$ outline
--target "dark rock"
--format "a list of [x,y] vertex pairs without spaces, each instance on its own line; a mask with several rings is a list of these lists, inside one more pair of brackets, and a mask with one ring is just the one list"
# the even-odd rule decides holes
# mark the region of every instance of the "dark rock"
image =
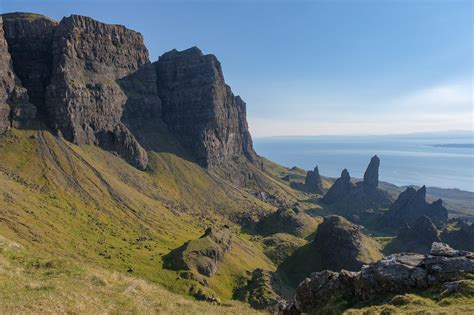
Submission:
[[413,252],[420,253],[429,253],[431,249],[433,242],[439,242],[440,240],[437,229],[429,217],[425,216],[420,216],[415,222],[411,228],[407,225],[401,228],[398,235],[396,239],[400,244],[398,248],[399,251]]
[[[311,172],[311,170],[306,173],[305,181],[304,184],[302,183],[291,182],[291,187],[302,191],[312,193],[321,194],[323,193],[322,182],[319,172],[318,166],[316,166]],[[284,180],[291,181],[291,175],[287,175],[288,179],[283,178]]]
[[321,200],[322,203],[329,205],[333,205],[340,210],[336,212],[349,218],[350,218],[363,212],[370,209],[383,209],[389,206],[391,201],[387,193],[378,188],[378,172],[380,161],[378,157],[374,156],[371,160],[364,175],[364,181],[359,182],[355,185],[350,182],[350,178],[348,173],[345,169],[344,179],[342,176],[335,182],[331,188]]
[[351,182],[349,172],[345,168],[341,174],[340,178],[337,179],[321,200],[322,203],[327,204],[331,204],[344,199],[349,195],[354,186]]
[[[336,300],[352,301],[355,303],[368,300],[381,298],[390,293],[395,294],[403,294],[418,290],[424,290],[433,286],[459,280],[466,273],[474,273],[473,262],[468,255],[453,257],[403,253],[388,256],[377,262],[366,265],[358,272],[348,272],[344,271],[338,272],[324,271],[313,274],[310,278],[305,279],[298,287],[295,294],[294,303],[286,302],[281,308],[280,314],[284,314],[287,307],[293,307],[292,313],[310,312],[322,309]],[[440,245],[434,247],[446,247]],[[443,250],[438,253],[447,252]]]
[[9,46],[15,72],[28,92],[30,101],[35,105],[39,112],[45,114],[45,97],[46,87],[50,82],[52,71],[52,60],[53,62],[52,50],[53,32],[58,23],[44,16],[28,13],[12,13],[3,15],[5,36]]
[[370,256],[369,252],[373,250],[365,247],[371,243],[368,238],[361,232],[361,227],[352,223],[340,216],[330,216],[324,218],[323,223],[319,225],[313,240],[312,244],[315,252],[321,256],[319,270],[326,269],[337,271],[342,269],[353,270],[357,270],[361,268],[364,263],[369,262],[360,258]]
[[462,250],[456,250],[450,247],[448,244],[444,243],[438,241],[433,243],[432,244],[430,252],[430,255],[434,256],[438,256],[455,257],[465,256],[469,254],[469,252]]
[[162,55],[156,63],[158,81],[158,92],[162,101],[163,119],[169,127],[180,139],[184,146],[190,150],[199,164],[205,167],[220,165],[235,158],[244,157],[250,161],[256,160],[256,154],[252,146],[252,141],[246,119],[246,105],[239,96],[234,96],[229,86],[225,83],[220,63],[214,55],[204,55],[196,46],[180,52],[173,50]]
[[13,66],[10,54],[8,50],[8,46],[3,29],[3,17],[0,17],[0,133],[4,132],[11,127],[21,128],[29,126],[36,115],[36,108],[29,102],[27,92],[14,72]]
[[371,159],[369,164],[364,174],[364,178],[363,183],[366,188],[370,189],[374,189],[378,187],[379,179],[378,181],[379,173],[380,160],[376,155],[371,158]]
[[446,223],[448,219],[448,211],[442,204],[441,199],[431,204],[425,201],[426,195],[426,187],[424,186],[417,191],[413,188],[409,187],[398,196],[384,216],[383,221],[384,225],[392,227],[401,227],[405,225],[405,223],[412,226],[420,216],[428,216],[437,228],[442,228]]
[[77,144],[97,144],[116,152],[133,165],[144,170],[148,161],[146,152],[137,141],[133,135],[121,121],[123,110],[127,97],[116,81],[133,73],[148,62],[148,52],[143,43],[143,39],[141,35],[122,26],[104,24],[87,17],[73,15],[67,18],[63,18],[54,31],[52,50],[53,59],[52,66],[52,76],[46,94],[46,106],[53,129],[57,130],[67,139]]

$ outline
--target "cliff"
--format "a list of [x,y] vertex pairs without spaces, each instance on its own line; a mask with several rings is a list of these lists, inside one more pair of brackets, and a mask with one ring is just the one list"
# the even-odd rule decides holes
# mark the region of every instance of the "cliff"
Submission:
[[162,55],[156,63],[158,89],[158,93],[162,101],[163,113],[163,119],[185,146],[190,149],[200,165],[207,167],[218,165],[242,155],[251,161],[256,160],[256,154],[252,146],[252,141],[246,119],[246,103],[238,96],[234,96],[230,87],[226,85],[220,63],[214,55],[204,55],[196,46],[180,52],[173,50]]

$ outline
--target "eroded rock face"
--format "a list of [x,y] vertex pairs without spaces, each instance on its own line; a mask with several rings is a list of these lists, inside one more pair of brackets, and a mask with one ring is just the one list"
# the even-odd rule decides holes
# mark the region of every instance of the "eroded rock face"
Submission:
[[53,62],[52,50],[53,32],[58,23],[44,16],[28,13],[12,13],[3,15],[5,36],[9,46],[9,50],[12,57],[14,70],[20,79],[23,86],[28,90],[29,99],[41,113],[45,113],[45,94],[47,85],[49,84],[52,72],[52,60]]
[[257,158],[252,146],[252,141],[246,119],[246,105],[239,96],[234,96],[229,86],[225,83],[220,63],[214,55],[204,55],[196,46],[180,52],[173,50],[161,56],[156,64],[158,80],[158,92],[162,101],[163,119],[195,157],[198,163],[206,167],[210,167],[221,164],[229,160],[243,156],[252,162]]
[[146,152],[137,141],[133,135],[121,121],[124,106],[127,99],[125,94],[116,81],[135,72],[142,66],[148,62],[148,52],[144,45],[142,35],[122,26],[104,24],[87,17],[73,15],[67,18],[63,18],[54,31],[52,50],[53,57],[51,82],[47,88],[46,97],[46,106],[49,114],[53,129],[57,130],[67,139],[77,144],[98,144],[109,150],[115,151],[137,168],[144,169],[148,161]]
[[420,216],[428,216],[434,224],[439,228],[442,228],[446,223],[448,219],[448,211],[442,204],[441,198],[431,204],[426,201],[426,187],[424,186],[418,190],[409,187],[399,195],[396,201],[394,201],[385,215],[383,221],[385,225],[393,227],[400,227],[406,224],[413,225]]
[[0,133],[4,132],[11,127],[19,128],[28,127],[36,115],[36,108],[29,102],[26,90],[21,84],[13,69],[13,66],[10,54],[8,50],[8,46],[3,29],[3,17],[0,16]]
[[302,282],[297,289],[293,302],[281,303],[280,314],[295,314],[303,312],[310,312],[324,307],[337,298],[356,302],[384,297],[387,293],[402,294],[416,290],[426,289],[432,286],[458,280],[464,272],[474,273],[473,258],[472,253],[455,251],[446,244],[433,243],[433,248],[430,255],[401,253],[388,256],[377,262],[363,266],[359,272],[350,272],[344,271],[338,272],[324,271],[316,273]]
[[[299,190],[306,192],[312,193],[321,194],[323,193],[322,182],[319,172],[318,166],[317,166],[312,170],[308,171],[306,174],[305,181],[302,185],[302,183],[291,183],[291,188],[292,187]],[[291,175],[287,175],[283,180],[289,181],[291,182]]]
[[349,195],[354,186],[351,182],[349,173],[346,168],[341,172],[341,176],[334,183],[328,191],[321,200],[321,202],[327,204],[331,204],[344,199]]

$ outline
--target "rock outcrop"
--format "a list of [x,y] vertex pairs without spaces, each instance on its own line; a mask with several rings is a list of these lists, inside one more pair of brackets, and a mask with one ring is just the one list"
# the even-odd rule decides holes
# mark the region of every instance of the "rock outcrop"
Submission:
[[364,187],[369,190],[377,188],[379,183],[379,172],[380,160],[376,155],[371,158],[371,159],[369,164],[364,174],[363,183]]
[[401,252],[429,253],[432,245],[435,242],[439,242],[440,240],[437,229],[429,217],[425,216],[420,216],[411,227],[407,225],[400,229],[399,233],[395,241],[398,243],[397,250]]
[[395,294],[401,294],[417,290],[423,290],[433,286],[459,279],[463,273],[474,273],[474,257],[472,253],[453,250],[448,245],[434,242],[430,255],[401,253],[388,256],[377,262],[366,265],[358,272],[349,272],[344,270],[340,272],[323,271],[314,274],[309,278],[305,279],[297,288],[294,301],[280,304],[280,314],[294,314],[310,312],[318,309],[322,309],[329,304],[341,300],[357,302],[380,298],[390,293]]
[[257,231],[262,235],[270,235],[276,233],[286,233],[302,237],[306,236],[316,227],[317,223],[314,218],[302,211],[297,207],[293,206],[293,208],[281,207],[275,212],[261,218],[257,224]]
[[292,188],[300,190],[305,192],[318,194],[322,194],[323,192],[322,181],[319,172],[318,166],[316,166],[313,170],[307,171],[304,183],[292,182],[291,181],[291,174],[290,174],[283,178],[283,180],[288,181],[289,181]]
[[346,198],[350,193],[353,190],[354,186],[352,182],[348,171],[345,168],[341,173],[341,175],[334,183],[321,200],[322,203],[327,204],[332,204],[336,202],[340,201]]
[[474,251],[474,223],[462,220],[458,220],[458,222],[455,222],[449,229],[445,228],[441,234],[440,237],[442,241],[447,243],[453,247],[458,248],[464,250]]
[[14,71],[8,45],[3,28],[3,17],[0,17],[0,133],[4,132],[11,127],[19,128],[28,127],[36,115],[36,108],[29,102],[26,89],[22,86],[20,81]]
[[307,277],[312,273],[328,269],[334,271],[338,271],[345,269],[354,271],[359,269],[365,264],[373,262],[381,258],[382,256],[379,251],[379,245],[373,240],[362,233],[361,227],[350,222],[344,218],[339,216],[329,216],[318,226],[313,241],[302,247],[297,250],[280,265],[278,271],[285,274],[286,278],[290,280],[291,284],[296,286],[300,281]]
[[322,203],[328,205],[334,205],[342,209],[341,214],[349,217],[354,215],[358,215],[362,212],[368,209],[380,209],[388,207],[390,204],[390,199],[387,193],[378,188],[379,178],[378,180],[378,175],[380,163],[380,159],[375,154],[371,159],[369,164],[365,172],[363,181],[356,184],[355,185],[351,183],[349,173],[345,169],[339,179],[335,182],[331,188],[321,200]]
[[173,50],[162,55],[156,63],[158,81],[158,92],[162,101],[163,119],[193,155],[199,164],[205,167],[212,167],[243,156],[252,162],[257,158],[252,146],[252,141],[246,119],[246,105],[240,97],[233,94],[230,87],[226,85],[220,63],[214,55],[205,55],[196,47],[181,51]]
[[208,228],[202,236],[198,239],[189,241],[179,248],[172,251],[164,257],[165,268],[176,270],[189,270],[196,271],[200,274],[209,277],[213,275],[217,270],[218,263],[223,260],[225,254],[229,251],[232,244],[232,234],[230,230],[227,226],[220,228]]
[[422,186],[419,190],[409,187],[403,192],[398,197],[393,203],[383,218],[382,223],[386,226],[397,228],[403,227],[407,224],[410,226],[414,224],[417,219],[421,216],[428,216],[437,228],[442,228],[447,223],[448,217],[448,211],[442,204],[442,200],[440,199],[430,204],[431,203],[426,202],[426,187]]
[[123,110],[127,99],[124,93],[116,81],[133,73],[148,62],[148,52],[144,45],[142,35],[122,26],[104,24],[87,17],[73,15],[62,20],[54,31],[52,51],[53,57],[51,81],[47,88],[46,97],[46,106],[49,114],[53,129],[57,130],[67,139],[77,144],[97,144],[105,148],[116,152],[137,168],[144,169],[147,165],[147,154],[129,130],[121,121]]

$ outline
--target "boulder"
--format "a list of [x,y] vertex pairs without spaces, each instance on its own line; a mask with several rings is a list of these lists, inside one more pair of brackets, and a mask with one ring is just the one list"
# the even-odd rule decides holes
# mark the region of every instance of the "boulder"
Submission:
[[474,273],[472,254],[463,252],[460,256],[452,256],[453,251],[448,245],[434,243],[432,252],[439,255],[426,255],[410,253],[405,253],[390,255],[377,262],[363,266],[360,271],[356,272],[341,271],[341,272],[324,271],[313,274],[302,282],[298,287],[293,301],[288,301],[280,304],[280,314],[294,314],[312,312],[323,309],[329,304],[344,300],[353,303],[382,298],[390,294],[403,294],[419,290],[425,290],[436,285],[446,284],[444,287],[453,286],[447,284],[462,278],[464,273]]

